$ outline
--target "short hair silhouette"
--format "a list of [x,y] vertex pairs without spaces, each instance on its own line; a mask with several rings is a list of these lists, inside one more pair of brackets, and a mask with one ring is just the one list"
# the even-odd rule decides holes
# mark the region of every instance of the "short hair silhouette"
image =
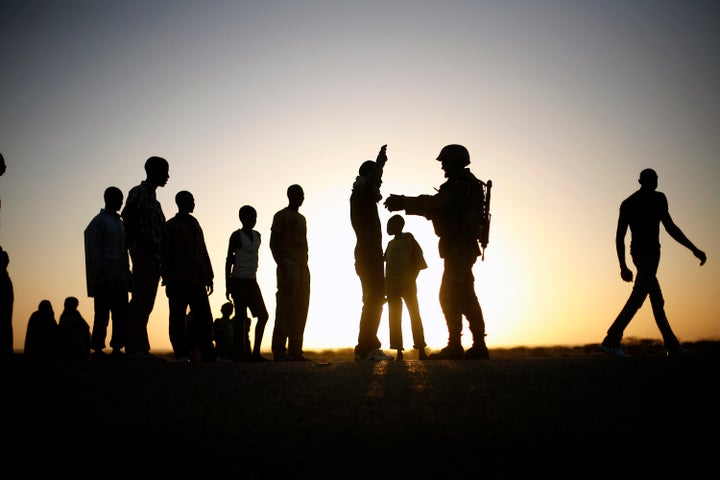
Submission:
[[103,198],[106,203],[112,203],[113,201],[122,200],[124,195],[122,191],[117,187],[113,186],[109,186],[104,190]]
[[70,296],[71,297],[67,297],[64,301],[64,308],[74,310],[75,308],[76,310],[79,305],[79,301],[76,297]]
[[388,229],[396,229],[401,232],[405,225],[405,220],[403,216],[398,214],[395,214],[388,219],[387,225]]
[[177,193],[175,197],[175,202],[178,207],[181,211],[187,212],[191,210],[194,202],[194,198],[191,192],[183,190]]
[[255,208],[249,205],[243,205],[239,210],[239,219],[244,223],[254,217],[257,218],[257,213]]
[[162,157],[156,156],[150,156],[146,161],[144,167],[145,171],[149,174],[149,173],[156,172],[161,169],[168,169],[169,165],[168,161]]
[[228,316],[233,312],[234,306],[232,302],[225,302],[221,307],[221,313],[224,315]]

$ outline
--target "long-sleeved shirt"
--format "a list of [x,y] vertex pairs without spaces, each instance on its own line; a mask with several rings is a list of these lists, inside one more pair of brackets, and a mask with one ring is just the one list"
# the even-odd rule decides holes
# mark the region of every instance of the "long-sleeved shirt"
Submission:
[[165,217],[160,204],[156,197],[156,192],[145,180],[130,190],[124,207],[121,213],[125,226],[129,251],[131,255],[141,252],[151,253],[159,257],[160,246],[165,223]]
[[186,213],[178,213],[166,222],[161,245],[161,274],[165,285],[179,284],[184,285],[191,285],[199,283],[206,286],[212,285],[214,274],[204,238],[203,231],[195,217]]
[[128,291],[130,286],[130,270],[124,224],[118,213],[101,209],[99,213],[92,219],[84,231],[84,238],[87,292],[89,297],[94,297],[99,288],[115,289]]

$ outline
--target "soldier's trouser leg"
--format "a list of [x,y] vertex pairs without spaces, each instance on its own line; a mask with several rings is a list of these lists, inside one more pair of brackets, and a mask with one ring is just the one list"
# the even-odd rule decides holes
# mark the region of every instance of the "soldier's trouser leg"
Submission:
[[440,286],[439,297],[440,304],[445,317],[448,330],[448,347],[461,347],[462,323],[462,317],[463,313],[462,304],[463,284],[466,279],[466,274],[463,268],[464,262],[454,258],[446,258],[444,264],[444,270]]

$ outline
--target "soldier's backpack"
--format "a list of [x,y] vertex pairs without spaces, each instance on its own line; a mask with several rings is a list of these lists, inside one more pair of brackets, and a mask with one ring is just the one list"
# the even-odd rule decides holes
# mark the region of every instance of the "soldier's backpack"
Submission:
[[489,235],[491,215],[490,210],[491,189],[493,184],[491,179],[485,182],[476,178],[476,182],[473,189],[470,194],[470,202],[471,207],[467,211],[466,224],[473,232],[480,246],[482,260],[484,260],[485,251],[489,242]]

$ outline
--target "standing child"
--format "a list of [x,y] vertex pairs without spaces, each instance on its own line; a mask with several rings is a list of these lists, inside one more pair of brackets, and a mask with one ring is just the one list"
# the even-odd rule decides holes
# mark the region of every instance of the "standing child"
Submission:
[[245,321],[243,340],[245,347],[245,357],[255,361],[264,361],[269,360],[261,355],[261,345],[264,332],[269,316],[256,276],[259,262],[259,249],[261,242],[261,234],[254,229],[257,219],[257,213],[254,207],[246,204],[239,209],[239,218],[243,227],[235,231],[230,236],[225,268],[226,280],[226,299],[232,298],[236,312],[235,321],[239,321],[247,316],[248,309],[251,315],[257,318],[252,347],[249,340],[250,318]]
[[213,325],[213,337],[215,344],[216,353],[221,358],[231,360],[244,360],[245,343],[244,339],[245,335],[245,321],[239,321],[231,317],[234,307],[232,302],[226,302],[221,307],[221,317],[215,319]]
[[416,280],[420,270],[427,268],[422,249],[412,234],[408,232],[403,232],[405,221],[401,215],[394,215],[387,221],[387,234],[395,236],[389,242],[384,254],[386,264],[385,285],[389,316],[390,338],[390,348],[397,350],[396,360],[403,360],[402,315],[402,302],[404,301],[410,317],[414,346],[419,352],[419,360],[428,359],[425,350],[426,345],[417,296],[417,289]]
[[75,297],[67,297],[64,302],[64,309],[59,318],[59,326],[58,330],[59,334],[60,350],[62,359],[67,362],[88,362],[90,358],[90,346],[91,334],[89,325],[85,320],[77,309],[80,301]]

